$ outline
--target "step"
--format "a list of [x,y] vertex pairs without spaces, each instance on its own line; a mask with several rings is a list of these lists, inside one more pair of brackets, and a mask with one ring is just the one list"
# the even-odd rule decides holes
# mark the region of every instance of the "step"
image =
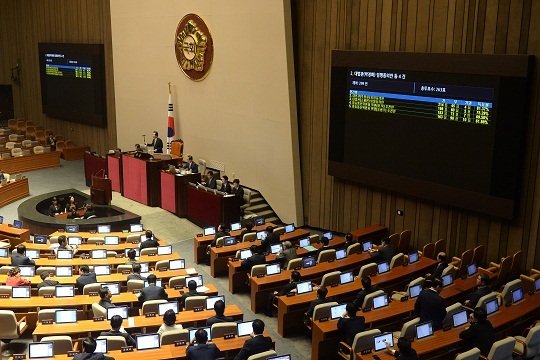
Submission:
[[271,223],[275,223],[273,224],[280,225],[282,223],[280,219],[274,216],[270,217],[266,218],[265,216],[265,221]]
[[261,216],[266,218],[268,216],[275,216],[275,215],[274,211],[270,209],[271,210],[266,210],[258,212],[256,212],[259,217],[261,217]]
[[270,207],[267,203],[264,203],[253,206],[254,205],[252,205],[246,208],[248,209],[245,210],[248,210],[252,212],[256,212],[265,210],[270,208]]

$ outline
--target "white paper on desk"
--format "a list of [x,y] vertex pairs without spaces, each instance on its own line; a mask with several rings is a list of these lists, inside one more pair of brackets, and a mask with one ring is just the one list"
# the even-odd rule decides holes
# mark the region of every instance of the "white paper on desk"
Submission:
[[199,292],[205,292],[211,289],[207,288],[209,287],[204,286],[200,286],[199,288],[198,286],[196,290]]
[[128,317],[128,325],[129,327],[133,327],[134,325],[134,318],[132,317]]
[[197,274],[197,271],[193,268],[189,268],[185,269],[187,274],[191,275],[196,274]]
[[0,241],[0,248],[3,248],[10,247],[10,243],[6,241]]
[[25,323],[24,321],[20,323],[19,326],[19,332],[23,330],[22,329],[26,326],[26,321]]

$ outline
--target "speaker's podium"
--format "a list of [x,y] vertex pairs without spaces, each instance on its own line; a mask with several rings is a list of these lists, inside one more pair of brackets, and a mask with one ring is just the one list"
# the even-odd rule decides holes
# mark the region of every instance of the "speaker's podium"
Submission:
[[97,175],[92,175],[92,185],[90,189],[91,201],[93,204],[102,205],[110,205],[112,198],[112,187],[111,180],[106,177],[101,176]]

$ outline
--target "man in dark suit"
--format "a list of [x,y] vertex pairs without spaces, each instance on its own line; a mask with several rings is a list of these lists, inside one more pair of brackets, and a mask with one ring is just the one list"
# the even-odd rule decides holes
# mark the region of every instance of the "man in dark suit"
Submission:
[[230,194],[232,190],[231,185],[228,180],[228,176],[227,175],[223,175],[222,178],[222,184],[220,189],[219,190],[228,194]]
[[341,332],[341,339],[351,347],[353,342],[356,334],[365,330],[365,318],[362,316],[356,316],[357,311],[357,307],[352,303],[348,303],[346,306],[346,311],[342,318],[339,319],[337,325],[338,328]]
[[148,286],[142,289],[138,299],[140,303],[144,303],[145,301],[152,300],[162,300],[160,299],[166,300],[168,299],[168,295],[164,288],[156,285],[157,278],[154,274],[150,274],[147,279],[148,283]]
[[437,259],[438,263],[436,267],[432,273],[430,273],[426,274],[425,279],[428,280],[432,280],[435,278],[441,278],[444,270],[448,267],[447,255],[443,252],[441,252],[437,255]]
[[41,280],[42,278],[42,282],[38,284],[37,285],[37,289],[40,289],[41,287],[48,286],[55,286],[60,284],[59,282],[51,279],[51,275],[48,271],[43,271],[40,275]]
[[110,319],[111,329],[112,330],[100,332],[100,336],[120,336],[124,337],[126,341],[126,345],[136,347],[136,341],[128,333],[123,330],[122,326],[123,318],[119,315],[115,315]]
[[153,239],[153,234],[151,230],[146,230],[145,234],[146,238],[146,240],[141,243],[140,246],[140,250],[142,250],[146,248],[158,247],[159,245],[158,241],[154,238]]
[[282,269],[286,269],[290,260],[294,259],[298,257],[297,254],[296,248],[291,245],[293,244],[289,241],[284,241],[283,244],[284,250],[278,252],[276,256],[276,260],[278,260],[281,264]]
[[272,342],[271,338],[263,335],[265,325],[263,321],[259,319],[255,319],[252,325],[254,333],[250,334],[251,339],[246,340],[242,348],[234,360],[246,360],[252,355],[267,351],[272,349]]
[[275,291],[268,296],[267,305],[265,313],[266,316],[271,317],[273,316],[273,311],[274,305],[273,307],[274,298],[278,296],[282,296],[290,292],[296,288],[296,284],[301,281],[301,275],[298,271],[294,270],[291,274],[291,278],[290,283],[286,284],[279,292]]
[[265,239],[261,241],[261,247],[265,249],[266,253],[271,251],[271,245],[278,244],[280,244],[280,239],[279,235],[275,234],[272,226],[267,226],[266,229],[267,235]]
[[466,351],[475,347],[479,348],[483,356],[487,356],[489,353],[492,346],[495,341],[495,332],[491,323],[487,319],[486,311],[482,308],[475,308],[470,326],[460,333],[459,337],[464,340]]
[[327,237],[323,236],[321,240],[321,243],[322,245],[317,251],[315,258],[318,260],[319,255],[322,251],[326,250],[330,250],[331,248],[329,245],[330,240]]
[[210,170],[209,169],[206,176],[207,178],[204,184],[205,184],[206,187],[212,189],[217,189],[217,183],[215,178],[214,177],[214,173]]
[[216,314],[215,316],[209,318],[206,323],[206,326],[211,326],[216,323],[229,322],[233,322],[234,320],[232,317],[224,316],[225,307],[225,303],[221,300],[219,300],[214,303],[214,310]]
[[252,267],[256,265],[265,264],[266,260],[264,255],[263,254],[264,251],[259,246],[255,245],[251,245],[250,249],[252,254],[252,256],[251,256],[246,259],[242,260],[242,269],[249,273],[251,272]]
[[145,144],[145,145],[153,147],[154,151],[154,153],[163,153],[163,142],[158,136],[158,132],[156,131],[155,130],[152,134],[152,142],[149,144]]
[[233,187],[232,185],[231,193],[235,195],[237,199],[238,203],[238,206],[240,206],[244,205],[244,200],[243,195],[244,197],[244,191],[242,187],[240,185],[240,180],[236,178],[236,179],[233,180]]
[[427,280],[424,284],[425,288],[420,293],[414,305],[416,315],[420,317],[420,323],[430,321],[433,323],[433,330],[438,330],[442,328],[442,322],[446,314],[446,308],[444,299],[439,294],[442,289],[442,279],[436,278],[431,281]]
[[180,301],[180,308],[184,309],[186,299],[192,296],[206,296],[206,294],[202,292],[198,292],[197,289],[197,282],[191,279],[188,283],[188,290],[190,290],[186,293],[182,294]]
[[200,329],[195,332],[195,336],[186,349],[186,354],[188,359],[193,360],[214,360],[220,356],[220,351],[214,343],[210,344],[207,344],[207,340],[208,336],[204,329]]
[[325,286],[321,286],[317,291],[317,297],[315,300],[311,301],[309,308],[305,315],[306,315],[306,319],[304,320],[308,320],[313,317],[314,310],[317,305],[324,304],[332,301],[334,300],[330,297],[327,298],[328,290]]
[[93,205],[90,203],[89,202],[86,206],[86,208],[83,217],[85,219],[87,219],[92,216],[95,216],[96,214],[94,210]]
[[377,250],[371,249],[370,252],[373,262],[379,263],[384,262],[390,262],[392,258],[396,253],[394,246],[392,246],[390,238],[387,237],[382,239],[382,246]]
[[381,290],[383,289],[378,286],[379,285],[372,285],[371,282],[371,278],[368,276],[364,276],[361,280],[362,286],[363,284],[363,289],[358,292],[357,296],[353,302],[356,308],[361,308],[363,305],[364,300],[367,295],[376,291]]
[[193,163],[193,159],[192,155],[188,155],[187,157],[187,161],[183,168],[189,171],[194,174],[194,173],[198,173],[198,166],[194,161]]
[[355,243],[353,237],[354,236],[350,233],[348,233],[345,235],[345,239],[346,241],[342,246],[343,249],[347,250],[349,246],[353,245]]
[[96,349],[97,345],[96,340],[91,337],[85,337],[82,342],[82,352],[74,355],[73,359],[76,360],[115,360],[112,357],[106,356],[102,353],[93,353]]
[[110,307],[113,307],[114,305],[111,300],[112,300],[112,294],[110,290],[106,287],[102,288],[101,288],[99,293],[100,297],[99,305],[106,309]]
[[212,246],[210,247],[215,247],[217,242],[217,239],[221,237],[228,236],[230,236],[230,234],[225,227],[225,226],[223,223],[219,225],[217,231],[213,240],[210,245]]
[[470,296],[469,300],[466,301],[464,305],[468,307],[475,308],[480,298],[491,293],[492,291],[490,287],[490,279],[488,275],[483,273],[477,275],[477,290]]
[[11,265],[13,266],[28,265],[35,266],[35,262],[34,261],[30,259],[25,255],[26,249],[25,245],[21,244],[17,246],[17,248],[16,253],[12,254],[11,259]]
[[141,275],[141,265],[137,263],[133,264],[132,265],[132,274],[129,274],[127,278],[127,281],[132,280],[146,280],[146,278],[142,276]]
[[239,237],[242,241],[244,235],[247,234],[252,233],[256,233],[255,229],[254,231],[253,229],[254,225],[254,222],[250,220],[248,220],[245,225],[245,229],[243,230],[242,231]]
[[79,294],[83,294],[83,290],[84,286],[90,284],[97,283],[96,275],[94,272],[90,272],[88,267],[87,265],[83,265],[79,267],[79,273],[80,275],[78,279],[77,277],[76,284],[77,288],[79,292]]

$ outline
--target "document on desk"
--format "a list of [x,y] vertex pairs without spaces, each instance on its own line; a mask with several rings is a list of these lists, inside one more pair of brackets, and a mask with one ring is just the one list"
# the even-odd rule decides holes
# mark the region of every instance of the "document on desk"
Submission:
[[135,323],[134,322],[134,318],[132,317],[128,317],[128,327],[133,327]]
[[313,251],[317,251],[317,248],[313,247],[315,246],[309,245],[303,248],[310,252]]
[[186,270],[185,268],[186,273],[190,275],[197,274],[197,271],[193,268],[187,268]]
[[209,287],[203,286],[199,286],[201,287],[197,287],[196,291],[199,292],[205,292],[211,289],[207,288]]

